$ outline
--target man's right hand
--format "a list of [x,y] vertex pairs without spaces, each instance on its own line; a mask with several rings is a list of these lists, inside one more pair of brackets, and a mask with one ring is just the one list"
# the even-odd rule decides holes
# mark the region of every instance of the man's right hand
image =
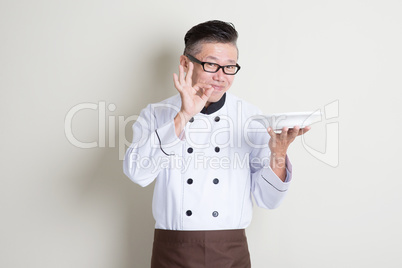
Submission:
[[175,123],[175,131],[178,137],[182,131],[189,120],[195,115],[200,112],[205,105],[212,93],[214,89],[211,85],[200,83],[193,85],[192,81],[192,77],[194,66],[192,62],[189,62],[189,66],[188,71],[186,75],[184,73],[184,69],[182,65],[179,66],[179,76],[175,73],[173,74],[174,80],[174,84],[176,88],[180,94],[182,104],[179,112],[174,119]]

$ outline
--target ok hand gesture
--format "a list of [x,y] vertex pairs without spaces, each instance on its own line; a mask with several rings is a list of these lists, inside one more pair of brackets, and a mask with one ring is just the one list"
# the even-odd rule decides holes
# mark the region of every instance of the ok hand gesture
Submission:
[[192,78],[194,67],[193,63],[189,62],[188,72],[185,76],[184,72],[184,68],[181,64],[179,67],[179,76],[175,73],[173,74],[174,80],[174,84],[179,93],[180,93],[182,104],[179,114],[178,114],[184,122],[181,122],[183,126],[196,114],[200,112],[205,105],[212,93],[214,89],[212,86],[204,83],[198,83],[193,86]]

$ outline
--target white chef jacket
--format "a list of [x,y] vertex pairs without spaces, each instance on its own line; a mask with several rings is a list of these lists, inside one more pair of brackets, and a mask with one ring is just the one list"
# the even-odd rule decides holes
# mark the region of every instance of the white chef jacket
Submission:
[[133,142],[126,152],[123,164],[124,173],[134,182],[144,187],[151,183],[156,178],[152,207],[157,229],[176,230],[217,230],[246,228],[252,220],[252,194],[258,206],[269,209],[276,208],[282,201],[288,189],[292,174],[292,165],[286,156],[287,177],[284,183],[270,168],[268,141],[270,137],[266,129],[260,122],[253,120],[261,114],[260,109],[229,93],[225,93],[219,102],[210,104],[209,108],[215,104],[215,111],[195,115],[187,124],[179,138],[175,132],[174,118],[181,107],[181,99],[179,94],[158,103],[150,104],[142,110],[139,118],[133,125]]

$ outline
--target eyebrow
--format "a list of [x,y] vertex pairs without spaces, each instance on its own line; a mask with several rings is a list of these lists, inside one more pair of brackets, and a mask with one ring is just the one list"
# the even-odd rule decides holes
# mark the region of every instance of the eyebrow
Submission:
[[[207,59],[218,61],[219,59],[213,56],[208,56],[204,59],[209,60]],[[232,64],[236,64],[236,61],[232,60],[228,60],[229,63]]]

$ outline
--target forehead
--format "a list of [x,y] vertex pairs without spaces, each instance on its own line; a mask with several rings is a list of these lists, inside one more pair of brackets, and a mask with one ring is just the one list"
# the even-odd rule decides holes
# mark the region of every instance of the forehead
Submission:
[[237,47],[234,45],[230,43],[203,43],[205,44],[201,44],[201,48],[200,51],[197,56],[199,59],[203,61],[208,60],[213,60],[217,61],[222,62],[236,63],[237,61],[238,54]]

